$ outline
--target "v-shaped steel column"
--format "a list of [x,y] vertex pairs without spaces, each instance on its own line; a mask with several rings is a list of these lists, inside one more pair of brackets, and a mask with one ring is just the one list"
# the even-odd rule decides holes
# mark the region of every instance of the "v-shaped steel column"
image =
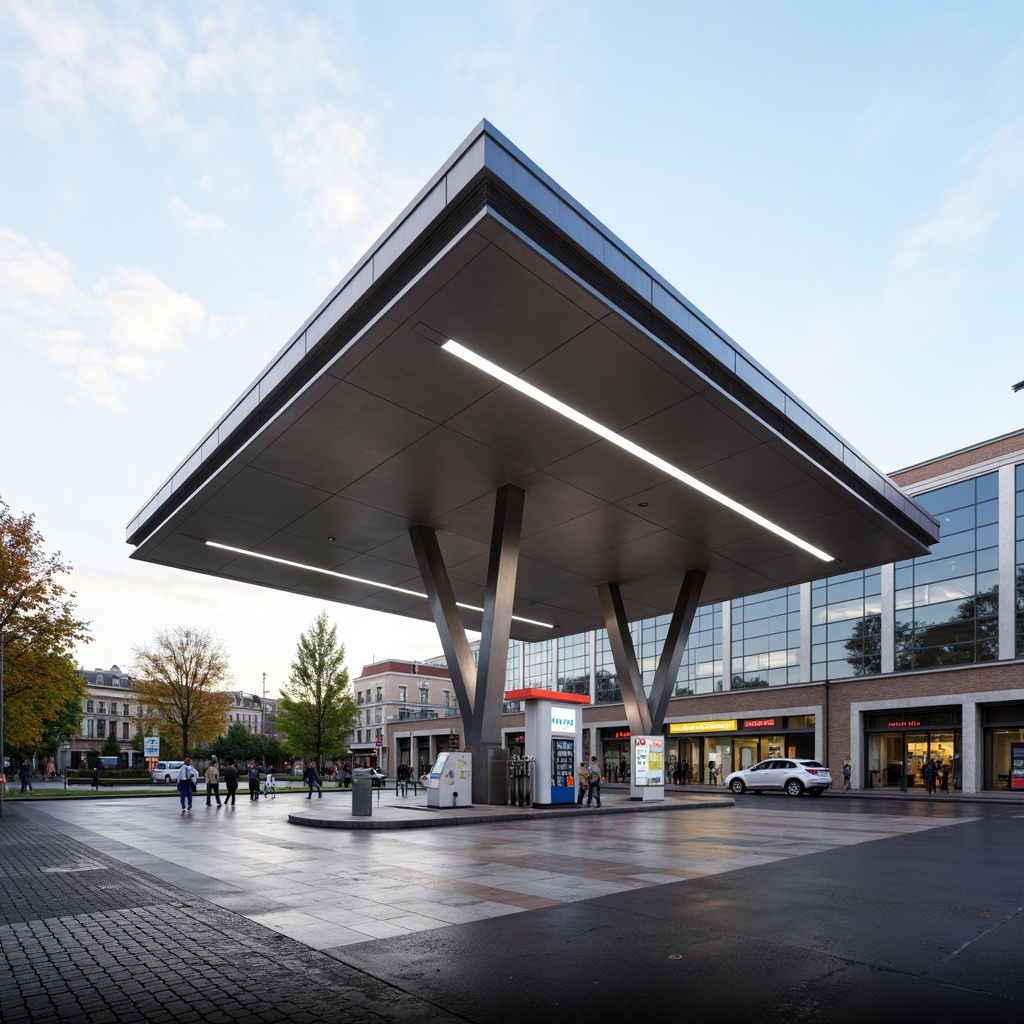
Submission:
[[695,569],[685,572],[649,697],[645,694],[642,678],[618,585],[607,582],[597,585],[609,638],[609,643],[620,682],[620,687],[630,731],[635,735],[656,735],[662,732],[669,702],[698,605],[706,574],[704,570]]
[[477,803],[491,804],[504,794],[504,780],[492,779],[491,763],[501,749],[501,723],[506,665],[519,553],[525,492],[511,484],[497,491],[489,557],[478,664],[475,664],[450,579],[433,529],[420,525],[409,532],[459,703],[465,734],[465,747],[474,754],[473,800]]

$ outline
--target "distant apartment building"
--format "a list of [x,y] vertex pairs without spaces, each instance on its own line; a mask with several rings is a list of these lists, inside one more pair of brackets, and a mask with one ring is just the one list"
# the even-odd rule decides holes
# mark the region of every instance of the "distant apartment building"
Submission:
[[128,767],[144,763],[143,752],[133,750],[131,744],[141,720],[142,710],[133,691],[131,677],[116,664],[107,669],[77,670],[76,674],[85,680],[85,693],[82,699],[82,716],[78,733],[68,738],[58,752],[57,767],[77,769],[91,766],[111,734],[118,739],[120,766]]
[[431,763],[438,750],[457,749],[462,739],[458,703],[453,690],[449,671],[443,657],[423,662],[389,659],[364,666],[361,675],[352,682],[359,717],[349,739],[349,752],[356,765],[376,765],[393,775],[398,764],[407,763],[421,771]]
[[276,725],[278,700],[240,691],[228,691],[231,703],[227,713],[225,731],[236,723],[244,725],[250,732],[277,738]]

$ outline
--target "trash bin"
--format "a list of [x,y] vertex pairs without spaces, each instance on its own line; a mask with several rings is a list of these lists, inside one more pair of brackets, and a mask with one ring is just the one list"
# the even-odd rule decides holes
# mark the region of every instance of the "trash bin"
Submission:
[[354,769],[352,784],[352,816],[372,816],[373,779],[370,769]]

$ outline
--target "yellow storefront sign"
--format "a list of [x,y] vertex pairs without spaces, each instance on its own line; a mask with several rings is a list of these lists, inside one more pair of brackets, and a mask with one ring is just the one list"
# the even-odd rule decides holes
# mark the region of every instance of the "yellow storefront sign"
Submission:
[[736,731],[738,727],[738,719],[730,720],[716,720],[696,722],[670,723],[668,727],[670,735],[716,732],[727,732]]

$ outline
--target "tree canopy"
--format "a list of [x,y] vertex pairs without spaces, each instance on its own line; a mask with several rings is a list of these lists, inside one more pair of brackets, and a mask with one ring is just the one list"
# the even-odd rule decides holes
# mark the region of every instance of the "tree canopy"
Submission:
[[230,677],[227,657],[220,640],[207,630],[178,625],[172,629],[157,632],[153,644],[134,646],[134,688],[144,708],[143,720],[146,727],[158,727],[168,749],[161,749],[162,756],[191,754],[194,745],[210,742],[223,731],[231,698],[222,689]]
[[90,641],[88,623],[76,617],[74,594],[66,591],[61,578],[72,570],[57,551],[49,556],[42,551],[43,539],[31,514],[13,516],[7,504],[0,498],[0,625],[4,647],[4,737],[7,748],[25,751],[34,749],[47,739],[76,730],[80,719],[84,680],[75,673],[74,644]]
[[344,664],[346,647],[337,641],[337,629],[329,623],[326,612],[321,612],[308,631],[300,635],[295,658],[291,665],[289,682],[283,687],[278,704],[277,726],[289,737],[289,747],[296,754],[301,753],[322,763],[325,757],[338,757],[346,751],[346,738],[354,726],[358,712],[349,684],[349,676]]

